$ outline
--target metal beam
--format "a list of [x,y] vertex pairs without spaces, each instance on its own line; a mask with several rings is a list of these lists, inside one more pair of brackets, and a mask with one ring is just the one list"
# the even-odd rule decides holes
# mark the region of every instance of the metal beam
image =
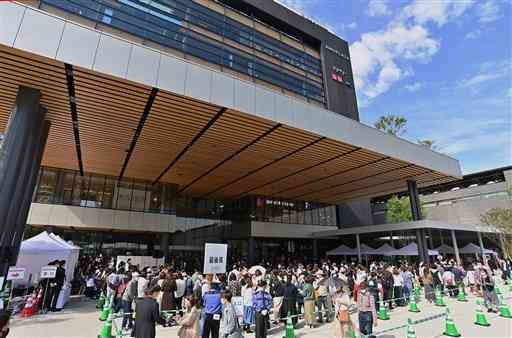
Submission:
[[146,121],[150,113],[153,104],[157,94],[158,94],[158,89],[153,87],[146,103],[144,110],[141,116],[137,127],[134,133],[130,146],[128,150],[122,167],[119,175],[118,180],[120,181],[124,175],[126,169],[133,152],[143,128]]
[[208,121],[208,122],[181,151],[170,163],[154,181],[152,184],[156,184],[179,160],[179,159],[185,155],[185,154],[199,139],[227,110],[227,108],[223,107],[219,111],[213,118]]
[[362,148],[356,148],[354,149],[349,151],[335,156],[316,164],[307,167],[294,172],[284,176],[278,178],[271,181],[250,189],[238,195],[238,199],[239,198],[255,190],[265,187],[265,186],[277,183],[277,182],[288,178],[304,172],[332,161],[343,157],[357,151],[361,149]]
[[[262,170],[295,154],[325,139],[325,137],[321,137],[309,143],[278,158],[270,162],[251,171],[244,175],[217,188],[216,189],[205,194],[202,197],[208,196],[231,185],[256,173],[257,172]],[[238,198],[242,195],[238,195],[237,198]]]
[[84,170],[82,156],[80,141],[79,126],[78,115],[76,101],[74,80],[73,65],[65,63],[65,68],[66,78],[68,90],[70,109],[73,128],[73,132],[74,136],[76,152],[80,174],[82,177],[84,174]]
[[178,194],[182,192],[197,182],[201,179],[207,176],[227,162],[247,149],[251,146],[255,144],[282,126],[283,125],[279,123],[274,126],[241,148],[226,158],[204,173],[187,184],[177,192]]

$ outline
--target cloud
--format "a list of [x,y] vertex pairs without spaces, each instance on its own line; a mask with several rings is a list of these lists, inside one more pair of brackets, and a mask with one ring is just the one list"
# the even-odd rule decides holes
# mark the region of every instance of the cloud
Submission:
[[471,32],[469,32],[465,35],[465,39],[467,40],[476,39],[480,37],[482,33],[483,32],[479,29],[476,30]]
[[407,85],[404,86],[404,88],[410,92],[415,92],[419,90],[423,87],[423,84],[419,82],[415,82],[415,83]]
[[479,22],[482,24],[485,24],[493,22],[501,18],[502,14],[500,10],[500,6],[494,1],[493,0],[489,0],[479,5],[478,8],[477,14],[479,18]]
[[350,50],[356,89],[363,94],[360,98],[360,102],[365,97],[371,99],[389,90],[394,83],[411,74],[411,62],[429,62],[438,51],[440,47],[439,41],[432,36],[427,25],[429,22],[441,26],[453,19],[460,17],[473,5],[473,1],[458,0],[430,1],[417,0],[402,9],[383,30],[375,31],[362,34],[359,40],[350,45]]
[[486,63],[482,64],[478,73],[464,79],[458,82],[458,88],[467,88],[472,87],[510,75],[512,70],[511,66],[510,61],[506,60],[501,62],[493,63]]
[[388,1],[386,0],[370,0],[368,4],[368,8],[366,12],[367,15],[372,17],[379,16],[383,16],[390,15],[391,13],[390,9],[388,7]]

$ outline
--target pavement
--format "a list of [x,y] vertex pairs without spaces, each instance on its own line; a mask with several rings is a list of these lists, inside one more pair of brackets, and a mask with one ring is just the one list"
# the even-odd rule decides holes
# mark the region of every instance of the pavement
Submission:
[[[29,318],[16,318],[12,320],[10,325],[11,329],[10,338],[89,338],[97,337],[104,323],[98,320],[99,312],[95,307],[95,302],[87,300],[82,297],[73,297],[67,305],[65,309],[60,312],[34,316]],[[445,301],[451,312],[454,323],[462,337],[497,338],[512,338],[512,319],[501,318],[498,314],[484,312],[491,326],[483,327],[474,324],[475,319],[476,297],[468,295],[468,302],[461,302],[445,297]],[[389,312],[390,320],[380,321],[374,330],[379,338],[398,338],[407,336],[407,331],[405,327],[388,331],[387,330],[397,327],[404,326],[409,318],[416,321],[444,313],[446,308],[438,307],[423,300],[418,305],[422,312],[416,313],[408,312],[408,307],[397,308]],[[428,320],[414,325],[417,338],[426,338],[443,337],[445,326],[444,317]],[[305,328],[300,321],[294,334],[298,338],[325,338],[334,337],[332,323],[319,324],[314,328]],[[165,328],[157,327],[157,338],[177,338],[178,327]],[[269,338],[280,338],[284,336],[284,326],[271,329]],[[500,286],[508,305],[512,309],[512,294],[506,286]],[[357,316],[353,314],[352,319],[357,323]],[[251,334],[244,337],[253,338],[255,334]],[[381,331],[387,331],[380,334]]]

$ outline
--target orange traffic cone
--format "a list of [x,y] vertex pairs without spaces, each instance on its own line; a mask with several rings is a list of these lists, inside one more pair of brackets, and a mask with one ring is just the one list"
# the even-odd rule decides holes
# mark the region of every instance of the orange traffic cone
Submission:
[[34,315],[35,311],[34,312],[35,307],[35,303],[33,294],[31,294],[28,298],[23,309],[21,313],[21,317],[29,317],[33,315]]

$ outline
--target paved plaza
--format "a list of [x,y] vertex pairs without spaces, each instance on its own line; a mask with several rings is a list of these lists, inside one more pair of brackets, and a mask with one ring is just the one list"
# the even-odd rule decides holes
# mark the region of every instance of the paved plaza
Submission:
[[[95,303],[81,298],[73,298],[63,312],[35,316],[27,319],[14,319],[11,323],[11,337],[18,338],[66,338],[97,337],[103,324],[98,319],[99,312],[95,307]],[[476,297],[468,296],[468,302],[464,303],[445,297],[446,303],[452,312],[454,322],[462,337],[494,337],[499,338],[512,337],[512,319],[504,319],[493,313],[486,313],[487,318],[491,325],[490,327],[482,327],[474,325]],[[421,313],[409,313],[407,307],[396,309],[390,312],[391,319],[387,321],[379,321],[377,332],[404,325],[408,318],[419,320],[442,313],[446,310],[427,303],[423,300],[419,305]],[[423,338],[443,337],[444,327],[444,318],[438,318],[415,325],[416,336]],[[304,328],[301,322],[295,332],[296,337],[307,338],[316,338],[333,337],[332,324],[324,324],[312,329]],[[177,338],[178,327],[167,328],[157,327],[157,338]],[[406,328],[401,328],[376,335],[381,338],[391,338],[406,337]],[[284,333],[283,328],[274,328],[269,336],[273,338],[283,337]],[[512,293],[502,286],[508,305],[512,305]],[[245,337],[254,337],[253,333]],[[357,319],[355,314],[352,319]]]

